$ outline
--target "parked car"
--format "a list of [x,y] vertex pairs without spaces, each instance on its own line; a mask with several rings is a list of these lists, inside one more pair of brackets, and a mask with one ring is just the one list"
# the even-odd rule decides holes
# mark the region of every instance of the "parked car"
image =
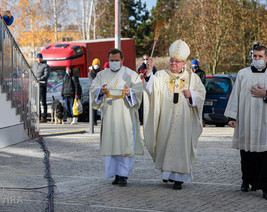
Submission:
[[[89,90],[91,85],[90,82],[88,78],[79,78],[80,83],[82,88],[82,92],[81,99],[83,107],[83,112],[82,114],[78,116],[78,121],[83,122],[88,122],[89,120]],[[61,82],[50,88],[47,92],[47,108],[48,116],[51,116],[53,97],[54,95],[54,98],[60,100],[62,103],[63,101],[61,95],[62,88],[63,82]],[[100,111],[98,111],[98,119],[100,119]]]
[[224,115],[225,110],[232,90],[234,82],[231,75],[207,75],[206,78],[206,82],[205,87],[207,92],[206,93],[206,97],[203,110],[203,118],[206,124],[215,124],[217,128],[218,127],[222,127],[226,125],[228,123],[228,119]]
[[47,91],[53,87],[53,85],[48,82],[47,83]]

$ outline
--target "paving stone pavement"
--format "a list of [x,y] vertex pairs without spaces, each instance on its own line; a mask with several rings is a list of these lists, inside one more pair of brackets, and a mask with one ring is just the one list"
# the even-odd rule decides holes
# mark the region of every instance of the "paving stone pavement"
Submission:
[[[127,187],[122,187],[111,185],[112,179],[106,179],[104,172],[104,161],[99,152],[99,125],[95,129],[95,134],[89,134],[89,123],[80,123],[76,125],[62,125],[40,124],[41,133],[63,132],[73,130],[86,130],[84,134],[74,134],[56,135],[44,137],[47,147],[51,153],[50,157],[52,176],[56,183],[54,203],[54,211],[65,212],[100,212],[104,211],[111,212],[157,212],[161,211],[172,212],[192,212],[218,212],[222,211],[267,212],[267,201],[262,199],[262,191],[242,193],[240,189],[241,177],[239,151],[232,149],[231,144],[233,129],[228,127],[218,128],[210,126],[205,127],[199,141],[197,161],[193,169],[194,181],[183,184],[183,189],[177,191],[172,189],[172,183],[165,184],[161,182],[160,171],[154,168],[154,164],[147,151],[142,155],[136,155],[133,173],[129,178]],[[1,168],[0,177],[0,211],[9,212],[32,212],[45,211],[46,206],[45,199],[47,192],[47,188],[31,190],[25,189],[46,186],[48,182],[44,177],[43,153],[37,141],[26,141],[12,146],[0,149],[0,164]]]

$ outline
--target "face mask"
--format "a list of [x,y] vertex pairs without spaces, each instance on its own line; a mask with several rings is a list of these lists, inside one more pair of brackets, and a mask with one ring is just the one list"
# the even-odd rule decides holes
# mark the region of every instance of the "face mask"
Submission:
[[149,60],[145,59],[143,61],[144,64],[147,64],[147,61]]
[[95,70],[100,68],[99,67],[98,65],[94,65],[93,67]]
[[253,58],[252,63],[252,64],[255,68],[259,69],[264,67],[265,65],[265,64],[264,60],[254,60]]
[[111,70],[114,71],[118,71],[120,68],[120,61],[109,61],[109,65]]
[[199,67],[197,66],[192,66],[192,69],[195,70]]
[[66,74],[70,74],[70,70],[66,70]]

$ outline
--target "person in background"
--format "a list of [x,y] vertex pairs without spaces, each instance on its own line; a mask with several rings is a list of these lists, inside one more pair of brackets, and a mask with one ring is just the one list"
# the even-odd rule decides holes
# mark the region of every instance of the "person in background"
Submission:
[[189,46],[182,40],[177,40],[169,47],[169,68],[161,71],[157,71],[155,75],[152,74],[153,58],[149,58],[148,63],[149,67],[146,73],[144,84],[145,90],[151,98],[143,103],[145,111],[148,111],[147,119],[144,123],[144,136],[146,144],[155,164],[156,168],[161,170],[163,182],[174,182],[173,189],[178,190],[182,189],[182,183],[191,181],[193,178],[192,166],[196,162],[196,158],[198,139],[202,131],[202,120],[201,116],[205,98],[206,90],[199,77],[189,69],[186,64],[186,60],[190,54]]
[[206,76],[205,72],[201,69],[200,69],[198,60],[197,59],[193,59],[191,63],[191,70],[200,77],[201,80],[204,86],[205,86],[206,80]]
[[[147,54],[144,54],[142,57],[143,62],[141,64],[137,70],[137,72],[143,82],[144,78],[144,77],[148,67],[147,68],[147,64],[148,58],[149,58]],[[143,125],[143,118],[144,120],[143,111],[143,99],[142,99],[141,105],[140,106],[138,110],[140,122],[141,125]],[[155,74],[157,70],[155,66],[153,66],[153,70],[152,68],[153,74]],[[144,93],[143,97],[144,98],[146,98],[145,96],[146,94]]]
[[103,70],[105,70],[109,68],[109,63],[107,62],[105,62],[103,68]]
[[[140,66],[138,67],[137,72],[143,82],[144,75],[147,70],[148,66],[147,68],[147,63],[149,56],[146,54],[145,53],[142,57],[143,62],[142,62]],[[153,66],[153,70],[152,68],[153,74],[155,74],[157,70],[155,66]]]
[[232,147],[240,150],[242,178],[241,191],[246,192],[250,191],[263,190],[263,198],[267,200],[267,135],[266,131],[267,127],[267,75],[266,67],[267,61],[267,48],[263,46],[258,46],[253,51],[253,58],[251,66],[243,69],[239,71],[224,114],[229,120],[229,126],[234,128]]
[[[198,75],[200,78],[204,86],[205,86],[206,80],[206,76],[205,72],[201,69],[200,69],[198,60],[197,59],[193,59],[191,63],[191,71]],[[203,110],[202,112],[202,124],[204,128],[205,126],[205,124]]]
[[73,108],[74,98],[78,99],[77,100],[81,98],[81,92],[80,88],[79,81],[78,77],[74,74],[72,68],[68,66],[66,68],[66,74],[63,79],[62,91],[61,95],[64,101],[65,107],[66,107],[67,117],[67,123],[76,124],[78,123],[78,118],[77,116],[73,116]]
[[134,161],[134,154],[143,154],[142,136],[141,136],[138,112],[142,97],[143,89],[142,82],[136,72],[124,66],[123,65],[124,58],[121,50],[115,48],[111,48],[108,54],[109,66],[111,67],[98,73],[92,83],[90,91],[93,98],[92,105],[93,109],[101,109],[102,122],[101,127],[100,146],[101,154],[105,156],[105,167],[106,177],[109,178],[116,177],[112,183],[114,185],[125,186],[127,183],[127,178],[131,175]]
[[[41,53],[38,53],[36,57],[36,61],[34,65],[33,66],[32,70],[35,76],[39,82],[40,88],[40,101],[42,102],[43,110],[42,119],[41,117],[40,123],[46,123],[47,121],[47,104],[46,100],[47,88],[47,81],[50,75],[50,68],[46,61],[43,60],[43,57]],[[40,117],[41,115],[41,104],[40,106]]]
[[92,66],[89,67],[89,71],[88,76],[90,80],[91,78],[91,81],[95,78],[97,74],[100,70],[100,60],[97,58],[95,58],[92,62]]
[[[91,85],[94,78],[95,78],[97,74],[100,70],[100,60],[97,58],[95,58],[92,63],[91,70],[89,68],[89,73],[88,75],[90,82]],[[97,125],[97,110],[94,110],[93,108],[93,117],[94,125]]]

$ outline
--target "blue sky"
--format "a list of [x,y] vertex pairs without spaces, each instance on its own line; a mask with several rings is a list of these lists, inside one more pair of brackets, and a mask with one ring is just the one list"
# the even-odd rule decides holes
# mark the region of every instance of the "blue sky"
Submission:
[[142,0],[143,3],[146,2],[147,8],[149,11],[152,9],[152,6],[155,6],[157,1],[158,0]]

